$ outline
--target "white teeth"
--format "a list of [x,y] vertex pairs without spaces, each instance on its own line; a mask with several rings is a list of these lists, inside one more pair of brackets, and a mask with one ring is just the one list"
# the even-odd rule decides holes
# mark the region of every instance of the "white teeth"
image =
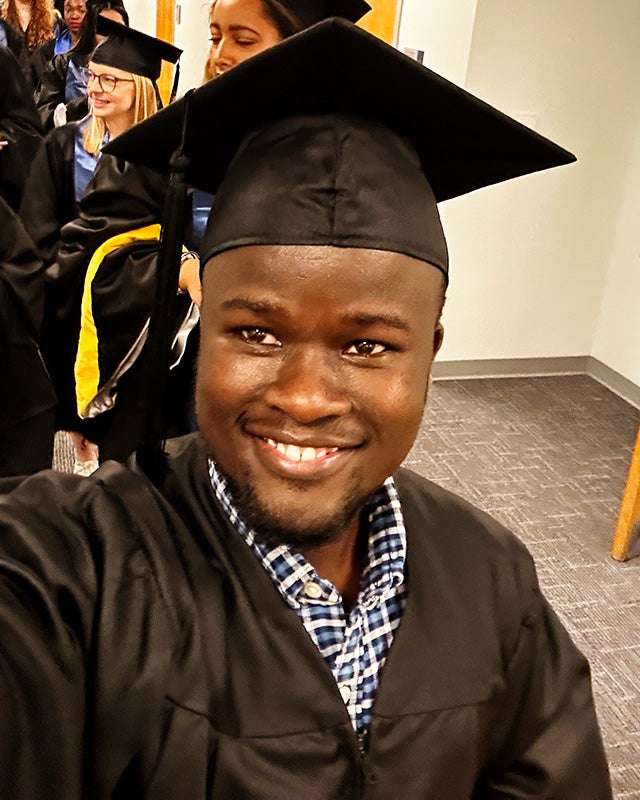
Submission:
[[266,441],[287,459],[295,462],[308,461],[319,459],[325,456],[329,453],[336,452],[339,448],[324,448],[300,447],[295,445],[278,442],[267,438]]

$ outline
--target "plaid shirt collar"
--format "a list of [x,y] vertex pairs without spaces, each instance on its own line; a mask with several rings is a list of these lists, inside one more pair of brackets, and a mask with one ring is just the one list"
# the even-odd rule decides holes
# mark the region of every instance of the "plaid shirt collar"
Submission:
[[[369,526],[368,562],[363,573],[359,600],[365,607],[372,606],[394,592],[405,581],[406,543],[406,531],[400,502],[393,478],[389,477],[372,497],[367,507]],[[212,486],[216,496],[231,523],[254,552],[272,579],[285,601],[296,611],[306,604],[334,604],[340,599],[337,591],[331,583],[317,575],[316,571],[303,555],[288,545],[281,545],[271,548],[256,540],[255,532],[241,520],[226,483],[213,461],[209,459],[209,470]],[[307,595],[307,588],[311,582],[321,589],[322,595],[311,598]]]

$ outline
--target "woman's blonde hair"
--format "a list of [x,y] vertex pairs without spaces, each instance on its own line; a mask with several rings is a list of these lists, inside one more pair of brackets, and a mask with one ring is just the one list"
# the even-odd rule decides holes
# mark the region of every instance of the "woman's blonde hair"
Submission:
[[54,29],[56,14],[53,4],[50,0],[32,0],[32,11],[31,18],[26,31],[22,31],[15,0],[0,0],[0,18],[4,19],[19,33],[24,35],[27,47],[30,52],[43,43],[54,38],[55,33]]
[[[135,74],[131,75],[134,82],[134,100],[131,126],[138,123],[155,113],[158,109],[156,90],[154,83],[149,78]],[[106,128],[104,120],[91,114],[90,120],[83,138],[84,149],[91,154],[97,155],[103,145]]]

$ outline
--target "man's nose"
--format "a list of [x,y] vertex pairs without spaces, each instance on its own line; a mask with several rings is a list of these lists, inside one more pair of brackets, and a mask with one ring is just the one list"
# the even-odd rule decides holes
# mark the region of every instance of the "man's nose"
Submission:
[[342,416],[351,410],[352,404],[340,372],[333,358],[326,354],[307,349],[299,348],[291,352],[281,361],[278,371],[264,393],[264,400],[272,406],[278,408],[293,419],[303,424],[309,424],[324,418]]

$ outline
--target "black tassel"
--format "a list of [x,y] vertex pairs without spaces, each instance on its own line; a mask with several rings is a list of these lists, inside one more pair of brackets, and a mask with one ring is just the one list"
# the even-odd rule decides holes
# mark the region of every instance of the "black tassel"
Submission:
[[170,95],[169,100],[169,105],[175,100],[177,93],[180,75],[180,62],[178,61],[175,67],[174,78]]
[[184,153],[190,95],[189,91],[183,99],[182,140],[180,146],[171,159],[171,176],[164,206],[162,231],[157,262],[154,301],[150,318],[149,332],[144,351],[146,377],[144,382],[145,392],[146,426],[136,457],[142,469],[154,483],[162,482],[165,470],[164,444],[166,439],[167,421],[166,399],[171,359],[171,349],[177,315],[177,295],[182,249],[190,205],[185,174],[190,162]]

